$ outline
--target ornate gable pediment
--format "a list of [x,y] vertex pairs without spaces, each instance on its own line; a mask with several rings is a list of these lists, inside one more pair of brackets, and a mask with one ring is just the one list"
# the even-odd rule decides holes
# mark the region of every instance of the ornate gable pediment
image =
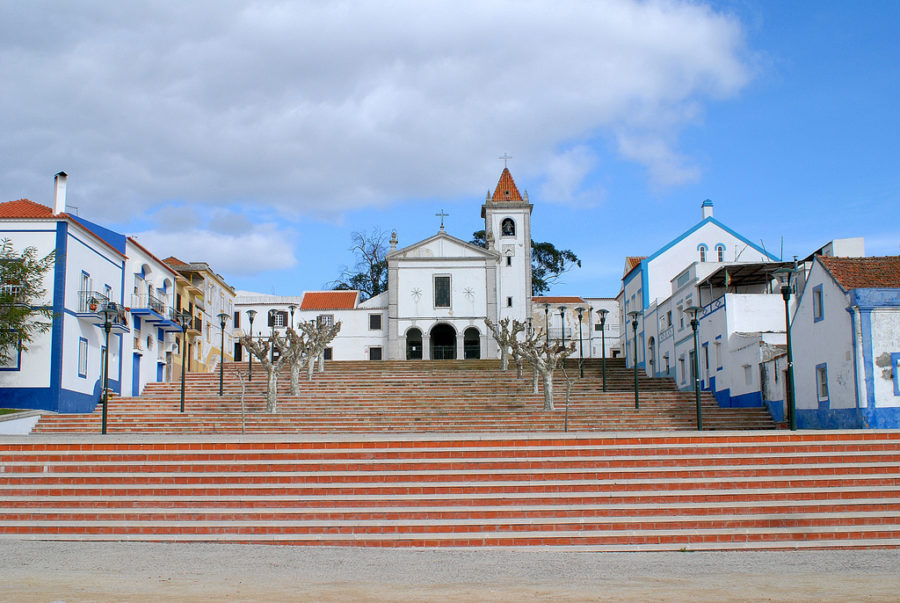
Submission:
[[495,251],[490,251],[447,234],[446,232],[440,232],[431,237],[404,248],[389,253],[386,258],[391,261],[411,259],[449,258],[460,259],[496,259],[500,255]]

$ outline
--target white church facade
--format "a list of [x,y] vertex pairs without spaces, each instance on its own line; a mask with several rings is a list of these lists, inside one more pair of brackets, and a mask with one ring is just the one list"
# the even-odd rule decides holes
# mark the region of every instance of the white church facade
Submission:
[[[387,260],[389,290],[364,302],[324,292],[307,292],[301,299],[239,294],[235,304],[236,314],[254,310],[260,318],[254,329],[255,334],[268,334],[270,329],[283,330],[292,320],[341,321],[342,329],[326,356],[335,360],[472,359],[497,357],[499,352],[485,325],[484,318],[497,321],[507,317],[525,322],[532,316],[531,275],[531,206],[526,193],[520,193],[508,168],[504,168],[493,194],[487,196],[480,210],[485,222],[486,249],[447,234],[442,224],[435,236],[398,249],[397,233],[392,233]],[[272,321],[267,320],[270,310],[274,313]]]

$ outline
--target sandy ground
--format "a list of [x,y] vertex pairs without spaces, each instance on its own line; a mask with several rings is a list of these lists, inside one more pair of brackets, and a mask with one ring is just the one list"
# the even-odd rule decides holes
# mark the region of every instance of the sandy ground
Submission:
[[612,601],[900,601],[900,550],[745,553],[577,553],[543,549],[532,551],[486,550],[389,550],[204,544],[64,543],[0,541],[0,600],[21,602],[142,601],[459,601],[585,600]]

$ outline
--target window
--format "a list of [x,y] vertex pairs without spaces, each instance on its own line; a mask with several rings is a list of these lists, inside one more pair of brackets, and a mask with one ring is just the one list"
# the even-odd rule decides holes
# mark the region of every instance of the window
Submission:
[[78,367],[78,376],[81,378],[87,378],[88,349],[88,343],[86,338],[79,338]]
[[330,314],[324,314],[317,316],[317,325],[320,326],[332,327],[334,324],[334,315]]
[[501,236],[515,236],[516,230],[514,221],[510,218],[505,218],[501,224]]
[[506,302],[507,307],[512,307],[513,305],[513,297],[507,297]]
[[369,330],[382,330],[382,314],[369,314]]
[[687,376],[685,369],[685,361],[684,356],[680,356],[678,360],[679,362],[680,382],[685,384]]
[[673,326],[672,312],[670,309],[666,314],[667,322],[667,326],[669,327]]
[[240,328],[240,322],[241,316],[240,312],[237,311],[233,313],[233,324],[234,328]]
[[275,312],[274,315],[274,327],[284,327],[286,324],[286,312]]
[[382,347],[369,347],[369,360],[375,361],[382,360]]
[[506,256],[506,264],[507,266],[511,266],[512,264],[512,256]]
[[828,394],[827,371],[827,364],[821,364],[816,366],[816,384],[817,396],[819,400],[827,400],[829,396]]
[[323,356],[326,361],[328,361],[332,360],[333,355],[332,348],[326,348],[323,353]]
[[708,246],[703,244],[698,245],[699,257],[699,262],[707,262],[707,252]]
[[824,319],[823,294],[823,285],[818,285],[813,288],[812,294],[813,314],[814,322],[818,322]]
[[600,323],[596,323],[595,325],[594,323],[594,330],[600,332],[598,331],[602,331],[602,326]]
[[721,244],[716,245],[717,261],[720,262],[724,262],[725,260],[725,246]]
[[679,330],[682,330],[684,327],[684,313],[683,306],[678,306],[679,324]]
[[434,276],[434,308],[450,308],[450,276]]
[[891,364],[893,376],[894,394],[896,396],[900,396],[900,353],[891,353]]

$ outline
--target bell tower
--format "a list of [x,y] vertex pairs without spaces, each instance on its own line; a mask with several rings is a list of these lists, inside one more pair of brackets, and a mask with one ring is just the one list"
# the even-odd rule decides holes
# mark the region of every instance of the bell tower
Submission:
[[[480,214],[485,220],[485,238],[488,248],[500,253],[497,283],[497,319],[508,318],[526,321],[531,315],[531,244],[530,221],[533,206],[529,203],[527,191],[521,195],[508,168],[505,166],[492,196],[489,191]],[[504,161],[509,157],[503,156]]]

